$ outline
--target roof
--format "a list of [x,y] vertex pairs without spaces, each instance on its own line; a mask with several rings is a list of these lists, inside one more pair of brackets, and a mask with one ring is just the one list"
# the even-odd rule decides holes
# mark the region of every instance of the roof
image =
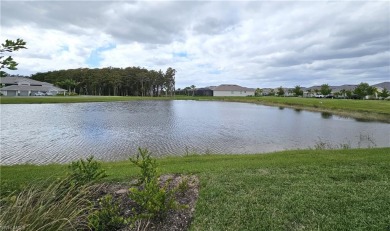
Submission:
[[56,87],[52,85],[36,86],[18,85],[13,85],[1,88],[0,87],[0,91],[14,90],[27,91],[41,91],[45,92],[54,91],[67,91],[67,90]]
[[252,88],[248,88],[237,85],[229,84],[224,84],[220,85],[214,88],[213,91],[254,91],[256,90]]
[[52,85],[48,83],[35,80],[32,79],[27,77],[1,77],[0,79],[0,83],[3,84],[18,84],[20,82],[27,82],[33,85]]

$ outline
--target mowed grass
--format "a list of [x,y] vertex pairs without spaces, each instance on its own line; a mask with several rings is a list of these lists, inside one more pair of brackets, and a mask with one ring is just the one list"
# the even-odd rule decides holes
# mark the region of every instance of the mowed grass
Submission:
[[[287,151],[268,154],[248,155],[196,155],[181,157],[167,157],[158,159],[160,173],[196,174],[200,179],[200,193],[191,230],[389,230],[390,223],[390,148],[371,149],[329,150],[307,150]],[[34,166],[30,165],[17,165],[15,166],[1,166],[1,189],[9,191],[27,183],[57,177],[64,174],[67,166],[61,165]],[[138,171],[129,161],[102,163],[109,176],[105,181],[127,181],[132,179]]]

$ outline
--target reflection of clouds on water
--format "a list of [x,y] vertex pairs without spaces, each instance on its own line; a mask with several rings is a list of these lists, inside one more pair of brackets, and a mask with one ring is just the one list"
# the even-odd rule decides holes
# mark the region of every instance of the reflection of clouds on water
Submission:
[[257,153],[281,150],[313,147],[319,138],[333,144],[338,144],[350,141],[352,147],[367,146],[368,138],[359,143],[359,134],[370,134],[374,139],[376,146],[389,146],[389,133],[389,124],[374,122],[367,123],[322,113],[316,113],[286,108],[282,110],[278,107],[272,107],[243,103],[186,101],[167,101],[142,101],[70,104],[12,105],[0,105],[2,114],[1,123],[1,164],[24,163],[28,162],[35,163],[66,162],[91,155],[103,160],[122,160],[137,152],[138,147],[148,148],[155,155],[182,155],[189,151],[201,154],[210,153]]

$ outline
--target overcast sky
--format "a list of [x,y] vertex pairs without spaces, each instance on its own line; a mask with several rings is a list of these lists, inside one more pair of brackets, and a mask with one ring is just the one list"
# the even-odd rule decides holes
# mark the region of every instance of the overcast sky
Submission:
[[21,38],[27,42],[27,49],[12,54],[19,63],[18,70],[9,73],[28,75],[38,72],[54,70],[87,67],[91,68],[112,66],[117,67],[138,66],[156,70],[172,67],[177,70],[176,77],[176,87],[184,87],[194,84],[198,87],[223,84],[237,84],[247,87],[292,87],[299,85],[307,87],[327,83],[331,85],[356,84],[363,82],[374,84],[390,80],[390,2],[363,2],[303,1],[299,2],[261,1],[114,1],[7,1],[1,0],[1,40]]

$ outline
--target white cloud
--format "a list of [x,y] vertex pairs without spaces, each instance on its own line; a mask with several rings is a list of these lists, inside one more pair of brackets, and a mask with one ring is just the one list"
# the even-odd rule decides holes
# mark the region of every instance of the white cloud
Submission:
[[367,82],[371,84],[383,81],[389,81],[390,25],[390,2],[202,2],[153,1],[133,2],[124,1],[114,2],[95,1],[71,2],[14,2],[4,1],[1,8],[2,40],[22,38],[27,42],[28,50],[20,51],[14,54],[20,64],[18,73],[31,74],[36,72],[89,66],[91,55],[101,67],[112,66],[116,67],[139,66],[157,70],[172,67],[177,70],[177,86],[182,87],[194,84],[198,86],[215,85],[223,83],[236,83],[251,87],[273,87],[282,85],[288,87],[299,85],[306,86],[325,83],[336,84]]

